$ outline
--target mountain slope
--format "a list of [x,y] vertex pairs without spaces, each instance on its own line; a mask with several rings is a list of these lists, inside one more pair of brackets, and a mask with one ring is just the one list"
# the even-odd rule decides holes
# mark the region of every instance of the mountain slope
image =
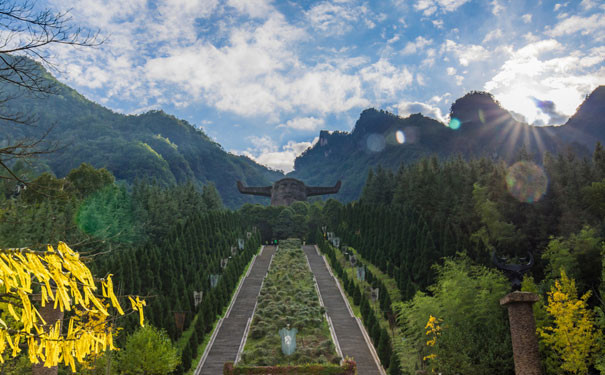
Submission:
[[65,176],[70,170],[85,162],[97,167],[105,167],[113,173],[117,179],[132,182],[136,179],[150,179],[164,185],[192,181],[200,186],[212,181],[219,191],[225,204],[230,207],[237,207],[246,202],[266,202],[261,198],[241,195],[236,189],[236,181],[240,180],[250,185],[268,185],[283,175],[260,165],[246,157],[229,154],[202,132],[183,120],[178,119],[161,111],[153,111],[138,115],[128,116],[116,113],[86,99],[75,91],[48,76],[48,80],[54,84],[56,94],[52,95],[33,95],[8,86],[0,86],[4,94],[17,97],[9,101],[11,111],[33,115],[35,126],[26,126],[5,122],[0,124],[3,130],[0,136],[0,145],[12,144],[19,139],[38,139],[46,130],[51,129],[45,141],[58,145],[58,149],[54,152],[40,156],[40,160],[59,177]]
[[506,110],[499,105],[489,93],[471,92],[453,103],[450,116],[458,122],[448,126],[416,113],[404,119],[387,112],[370,109],[363,111],[352,132],[320,132],[319,142],[296,159],[295,170],[288,175],[314,185],[329,185],[339,178],[343,181],[342,189],[336,197],[344,201],[351,201],[359,197],[369,169],[379,165],[395,171],[402,163],[411,162],[429,154],[435,154],[443,158],[460,155],[466,158],[486,156],[492,158],[498,158],[512,162],[522,147],[539,158],[545,152],[557,153],[571,148],[580,155],[588,156],[597,141],[605,141],[605,87],[601,86],[594,91],[581,106],[576,114],[564,126],[553,126],[535,127],[518,121]]

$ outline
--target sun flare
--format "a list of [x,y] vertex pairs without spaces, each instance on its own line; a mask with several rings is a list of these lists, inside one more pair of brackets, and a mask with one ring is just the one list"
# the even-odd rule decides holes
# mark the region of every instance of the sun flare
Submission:
[[495,97],[505,109],[517,113],[525,118],[518,118],[530,124],[541,125],[561,125],[561,122],[553,121],[550,115],[540,108],[539,102],[543,101],[552,101],[558,114],[569,117],[574,113],[577,107],[583,101],[583,96],[574,88],[566,88],[548,89],[542,88],[537,85],[533,86],[529,84],[521,84],[509,88],[505,91],[495,94]]

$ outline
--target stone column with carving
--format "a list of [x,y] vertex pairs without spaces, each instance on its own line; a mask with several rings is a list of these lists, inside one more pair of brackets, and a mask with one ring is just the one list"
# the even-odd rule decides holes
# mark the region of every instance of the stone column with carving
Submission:
[[[38,309],[42,317],[47,324],[44,326],[44,330],[48,331],[49,327],[54,326],[57,321],[63,322],[64,312],[57,308],[53,308],[53,304],[51,300],[45,306]],[[40,363],[32,366],[32,375],[58,375],[58,366],[49,367],[45,367],[43,363]]]
[[541,369],[536,328],[532,307],[533,303],[537,302],[540,298],[537,294],[529,292],[514,291],[501,299],[500,304],[508,308],[511,335],[515,369],[515,375],[541,375]]

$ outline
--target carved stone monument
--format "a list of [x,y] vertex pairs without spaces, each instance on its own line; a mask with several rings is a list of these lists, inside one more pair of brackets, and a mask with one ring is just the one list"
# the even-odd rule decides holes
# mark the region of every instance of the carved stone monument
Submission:
[[509,279],[510,280],[513,291],[519,291],[521,288],[521,284],[523,279],[523,275],[531,269],[534,264],[534,260],[533,256],[531,252],[528,253],[527,263],[523,264],[517,264],[507,263],[507,258],[501,258],[496,256],[495,251],[492,254],[492,261],[496,266],[499,269],[504,272]]
[[[42,318],[43,318],[46,324],[40,323],[41,328],[47,333],[52,326],[53,328],[57,321],[63,322],[64,312],[58,308],[54,308],[52,303],[48,303],[43,307],[39,307],[38,309]],[[42,360],[40,363],[33,365],[32,372],[33,375],[54,375],[58,374],[58,366],[49,367],[45,367]],[[55,290],[53,288],[53,293]]]
[[538,340],[536,334],[536,327],[532,308],[532,304],[538,301],[539,297],[537,294],[528,292],[514,291],[501,299],[500,304],[508,308],[509,319],[513,351],[515,371],[515,375],[541,375]]
[[536,328],[532,305],[539,300],[539,296],[534,293],[520,291],[523,275],[533,266],[534,262],[533,256],[530,251],[527,259],[523,260],[523,264],[508,263],[506,258],[500,258],[496,256],[494,251],[492,255],[492,260],[498,269],[502,270],[510,280],[513,292],[508,294],[500,300],[500,304],[508,309],[509,320],[513,352],[515,371],[515,375],[541,375],[541,371],[538,342],[536,334]]
[[341,185],[341,180],[333,187],[310,187],[305,185],[302,181],[291,178],[285,178],[275,182],[273,186],[259,187],[245,187],[239,180],[237,183],[238,190],[243,194],[263,196],[271,197],[271,206],[288,206],[297,201],[306,201],[307,197],[321,195],[338,193]]

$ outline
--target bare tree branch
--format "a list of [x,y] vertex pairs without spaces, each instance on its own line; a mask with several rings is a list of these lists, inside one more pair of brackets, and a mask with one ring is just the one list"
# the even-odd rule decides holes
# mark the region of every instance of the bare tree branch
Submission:
[[[13,124],[19,126],[35,126],[37,119],[30,114],[11,109],[10,102],[23,94],[46,95],[55,93],[55,83],[47,77],[45,68],[55,69],[50,57],[49,48],[56,45],[66,45],[76,47],[97,47],[104,42],[98,30],[88,30],[73,24],[68,12],[55,12],[49,9],[38,10],[34,1],[27,0],[19,1],[0,0],[0,85],[5,87],[0,87],[0,128]],[[12,160],[30,158],[56,151],[58,147],[45,142],[52,127],[39,136],[32,139],[23,138],[0,146],[0,170],[4,169],[9,175],[0,175],[0,179],[10,179],[27,184],[24,180],[10,169]]]

